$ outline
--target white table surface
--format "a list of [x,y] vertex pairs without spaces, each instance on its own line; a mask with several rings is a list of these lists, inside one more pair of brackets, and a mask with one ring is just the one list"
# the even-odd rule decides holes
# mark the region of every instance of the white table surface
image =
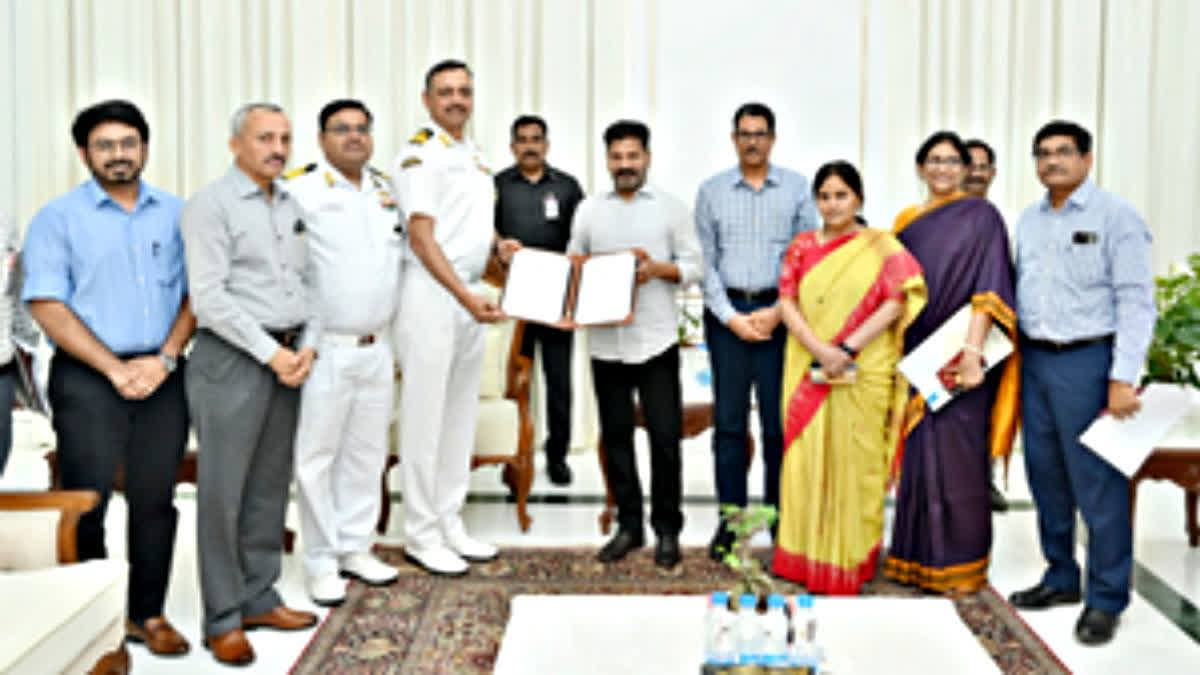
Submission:
[[[607,675],[640,673],[697,675],[703,656],[705,596],[560,596],[520,595],[512,598],[511,613],[494,671],[498,675],[522,675],[537,673]],[[818,619],[818,641],[823,645],[835,674],[860,673],[918,674],[941,673],[999,673],[994,662],[959,617],[951,601],[943,598],[816,598],[814,604]]]

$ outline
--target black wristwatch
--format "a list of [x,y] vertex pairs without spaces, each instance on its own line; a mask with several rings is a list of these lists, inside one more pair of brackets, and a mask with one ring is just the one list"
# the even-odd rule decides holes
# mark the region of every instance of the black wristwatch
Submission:
[[852,359],[856,358],[859,352],[851,347],[844,341],[839,343],[838,347],[844,352]]

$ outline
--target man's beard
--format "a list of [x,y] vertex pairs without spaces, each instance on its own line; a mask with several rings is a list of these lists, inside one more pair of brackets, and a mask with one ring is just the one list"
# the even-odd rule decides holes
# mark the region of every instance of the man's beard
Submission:
[[[106,164],[98,170],[95,166],[90,167],[94,178],[102,187],[117,186],[122,186],[136,183],[139,181],[142,168],[131,161],[118,160]],[[117,173],[112,170],[119,167],[121,171]]]

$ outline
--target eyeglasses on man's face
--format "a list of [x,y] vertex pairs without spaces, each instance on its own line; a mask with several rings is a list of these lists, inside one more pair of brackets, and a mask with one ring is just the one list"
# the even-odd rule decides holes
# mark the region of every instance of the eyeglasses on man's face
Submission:
[[362,135],[369,135],[371,131],[371,124],[361,124],[353,125],[342,123],[328,127],[326,132],[339,136],[344,136],[353,132]]
[[771,137],[773,135],[770,131],[763,130],[753,131],[737,130],[734,135],[740,141],[758,141],[765,140]]
[[1045,161],[1052,158],[1067,159],[1080,154],[1077,148],[1069,145],[1063,145],[1053,149],[1047,148],[1039,148],[1033,151],[1033,157],[1038,161]]
[[111,153],[119,148],[124,151],[131,152],[137,150],[141,144],[141,140],[136,136],[128,136],[119,140],[107,139],[99,139],[91,143],[90,147],[93,152],[105,154]]

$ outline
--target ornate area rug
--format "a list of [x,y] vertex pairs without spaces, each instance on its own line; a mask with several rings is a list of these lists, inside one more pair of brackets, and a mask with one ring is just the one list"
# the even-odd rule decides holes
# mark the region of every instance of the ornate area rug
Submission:
[[[511,549],[491,564],[473,565],[468,575],[454,579],[435,578],[404,562],[399,548],[379,548],[380,558],[402,569],[398,583],[375,589],[354,581],[349,588],[346,602],[329,615],[292,669],[297,675],[343,673],[430,673],[467,674],[491,672],[508,619],[510,597],[520,594],[702,594],[731,587],[733,576],[724,566],[710,561],[704,549],[685,550],[683,562],[670,572],[653,566],[651,546],[612,566],[596,563],[593,549]],[[962,619],[1003,672],[1021,674],[1070,672],[990,585],[981,592],[954,601]],[[920,597],[922,592],[876,577],[863,594]],[[790,594],[804,592],[801,586],[777,580],[778,591]]]

